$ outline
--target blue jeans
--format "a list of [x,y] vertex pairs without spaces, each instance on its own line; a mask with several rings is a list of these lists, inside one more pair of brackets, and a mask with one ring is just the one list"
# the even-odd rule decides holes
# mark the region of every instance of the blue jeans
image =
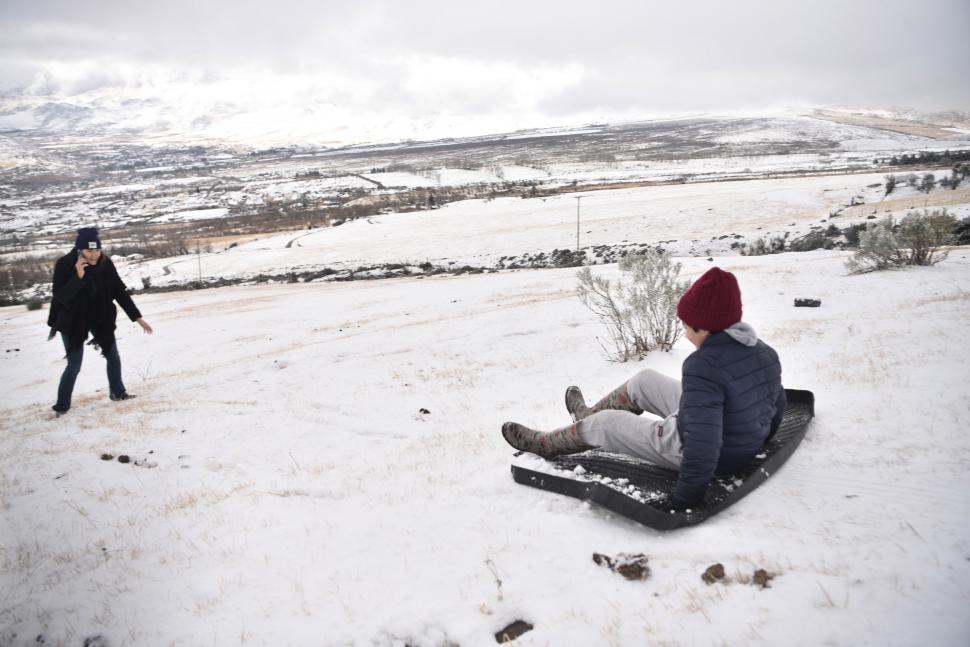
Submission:
[[[61,377],[58,389],[57,402],[54,408],[59,411],[67,411],[71,405],[71,399],[76,379],[80,371],[83,359],[83,346],[72,352],[69,348],[69,340],[67,334],[61,333],[61,338],[65,348],[67,364]],[[107,372],[108,383],[111,396],[118,396],[127,392],[122,380],[120,357],[118,351],[117,340],[110,351],[106,354]]]

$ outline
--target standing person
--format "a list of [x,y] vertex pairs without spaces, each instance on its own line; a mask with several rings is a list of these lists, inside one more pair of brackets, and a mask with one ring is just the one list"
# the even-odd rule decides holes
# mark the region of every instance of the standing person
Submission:
[[146,334],[151,334],[154,330],[141,316],[111,260],[102,253],[102,245],[97,228],[79,228],[74,248],[55,263],[53,278],[53,296],[47,324],[51,327],[49,339],[59,332],[65,349],[67,364],[60,379],[56,404],[52,407],[58,417],[70,409],[73,389],[82,364],[84,344],[90,331],[95,346],[99,348],[106,359],[110,399],[114,401],[130,399],[135,396],[128,393],[122,380],[120,359],[115,338],[117,308],[112,301],[117,301],[131,320],[139,324]]
[[[595,447],[608,451],[636,456],[680,473],[668,507],[681,510],[701,503],[713,475],[734,473],[748,465],[779,426],[787,403],[781,381],[781,364],[775,351],[761,340],[750,325],[742,321],[741,295],[735,275],[715,267],[706,272],[684,293],[676,309],[688,339],[697,349],[682,364],[682,382],[649,369],[642,371],[591,407],[587,407],[579,387],[570,386],[565,393],[565,404],[576,423],[552,432],[535,431],[513,421],[503,424],[502,434],[511,446],[546,457],[578,452]],[[639,417],[646,411],[654,417]]]

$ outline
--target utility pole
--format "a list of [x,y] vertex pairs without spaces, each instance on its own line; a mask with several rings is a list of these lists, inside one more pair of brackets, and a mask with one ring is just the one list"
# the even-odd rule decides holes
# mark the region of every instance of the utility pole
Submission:
[[201,256],[200,249],[200,242],[198,238],[196,241],[196,251],[198,264],[199,280],[200,286],[202,282]]
[[580,247],[580,202],[583,196],[578,196],[574,198],[577,200],[577,217],[576,240],[576,250],[578,254]]

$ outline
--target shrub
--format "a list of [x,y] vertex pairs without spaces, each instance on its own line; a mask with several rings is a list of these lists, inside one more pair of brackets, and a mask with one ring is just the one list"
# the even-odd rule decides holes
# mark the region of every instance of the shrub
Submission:
[[746,256],[755,256],[781,253],[785,251],[787,232],[784,236],[766,237],[757,239],[752,243],[746,243],[741,247],[740,254]]
[[796,252],[802,252],[811,251],[817,249],[832,249],[834,244],[821,229],[816,229],[801,237],[791,240],[788,244],[788,250]]
[[861,273],[888,269],[902,264],[899,244],[893,233],[893,223],[891,217],[883,221],[867,227],[859,236],[859,250],[846,262],[850,273]]
[[30,299],[26,302],[26,306],[28,311],[34,311],[39,310],[43,307],[44,303],[42,299],[34,297]]
[[[29,258],[19,259],[12,262],[0,264],[0,274],[3,278],[6,286],[12,293],[41,284],[50,284],[52,276],[54,263],[59,254],[54,254],[36,258]],[[20,302],[15,299],[13,303]]]
[[866,231],[867,225],[863,223],[858,224],[854,224],[847,227],[842,232],[846,240],[846,245],[850,247],[858,247],[861,232]]
[[953,244],[960,245],[970,245],[970,216],[957,223],[953,230],[954,239]]
[[891,174],[886,176],[885,189],[885,197],[891,194],[895,188],[897,181],[895,175]]
[[930,212],[925,210],[921,213],[913,212],[906,215],[899,223],[897,237],[903,245],[909,250],[908,265],[932,265],[946,258],[946,252],[940,252],[939,248],[953,242],[953,237],[952,233],[957,223],[956,219],[944,209]]
[[551,255],[551,260],[556,267],[575,267],[583,265],[586,255],[584,250],[573,251],[566,249],[554,249]]
[[850,273],[856,274],[910,265],[932,265],[946,258],[946,252],[941,252],[939,248],[953,241],[953,231],[957,223],[956,219],[944,210],[938,211],[909,212],[897,225],[891,217],[868,227],[860,234],[859,249],[847,263]]
[[681,267],[681,263],[673,263],[668,252],[661,250],[649,250],[644,253],[625,257],[620,262],[619,267],[629,283],[619,280],[614,284],[606,279],[593,275],[588,266],[578,272],[577,294],[584,305],[597,315],[607,328],[608,343],[602,345],[608,357],[618,361],[641,358],[654,349],[669,351],[680,336],[681,330],[676,313],[677,302],[690,283],[677,281]]
[[955,190],[960,185],[962,177],[956,172],[953,172],[950,176],[946,176],[940,179],[939,183],[941,187],[950,189]]

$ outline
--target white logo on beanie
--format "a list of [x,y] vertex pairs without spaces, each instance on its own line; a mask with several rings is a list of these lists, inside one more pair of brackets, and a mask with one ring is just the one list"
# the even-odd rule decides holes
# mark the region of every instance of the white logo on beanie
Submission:
[[88,249],[98,249],[98,246],[96,241],[89,241],[88,244]]

